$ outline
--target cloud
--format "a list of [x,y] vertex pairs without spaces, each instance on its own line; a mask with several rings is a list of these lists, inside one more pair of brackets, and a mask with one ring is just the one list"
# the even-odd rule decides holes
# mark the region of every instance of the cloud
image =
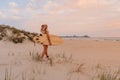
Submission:
[[111,29],[120,29],[120,18],[116,17],[116,18],[111,19],[107,21],[104,25]]
[[22,8],[15,2],[10,2],[8,3],[9,7],[9,13],[12,15],[8,17],[13,20],[18,20],[23,18],[21,16],[28,15],[26,14],[21,14],[26,10]]
[[6,15],[2,12],[0,10],[0,17],[3,19],[7,19],[7,15]]
[[59,4],[52,1],[48,1],[43,7],[43,9],[47,12],[49,12],[47,13],[53,15],[59,13],[61,9],[61,5],[59,5]]
[[71,2],[67,4],[73,8],[84,8],[93,7],[97,5],[98,5],[98,1],[96,0],[75,0],[77,1],[71,0]]
[[10,2],[8,3],[10,7],[15,8],[16,8],[18,7],[17,3],[13,2]]
[[10,11],[15,15],[19,14],[20,10],[19,12],[19,9],[11,9]]
[[33,15],[37,14],[44,13],[42,9],[43,5],[42,2],[44,1],[40,0],[30,0],[26,5],[23,12],[26,14],[28,14],[32,16]]
[[111,1],[103,0],[70,0],[62,1],[60,4],[60,2],[56,0],[52,1],[53,0],[50,0],[46,1],[46,2],[43,6],[43,11],[47,12],[49,14],[53,14],[54,15],[59,14],[63,15],[76,13],[80,14],[82,10],[83,11],[88,11],[89,13],[90,10],[101,9],[106,8],[111,6],[115,6],[116,5],[112,2],[114,1],[109,0]]
[[14,16],[16,15],[12,16],[12,19],[17,20],[18,20],[22,18],[19,16]]
[[9,2],[8,5],[9,3],[10,11],[11,11],[13,15],[18,15],[20,11],[19,8],[18,4],[14,2]]

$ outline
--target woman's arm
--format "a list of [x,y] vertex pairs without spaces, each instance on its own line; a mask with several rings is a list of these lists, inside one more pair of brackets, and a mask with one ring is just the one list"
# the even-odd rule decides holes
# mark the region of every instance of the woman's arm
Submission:
[[46,31],[47,38],[50,46],[51,45],[52,45],[49,33],[50,32]]

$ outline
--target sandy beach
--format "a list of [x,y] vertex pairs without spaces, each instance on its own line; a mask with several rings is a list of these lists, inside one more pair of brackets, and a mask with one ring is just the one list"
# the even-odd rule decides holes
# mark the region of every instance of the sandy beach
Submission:
[[44,57],[45,61],[41,62],[33,59],[33,55],[37,54],[41,54],[42,50],[42,45],[36,44],[36,46],[31,42],[26,41],[23,43],[13,44],[15,43],[4,41],[0,41],[0,80],[25,80],[102,80],[96,75],[100,74],[100,72],[109,71],[113,72],[117,71],[118,72],[119,70],[118,77],[120,77],[120,70],[119,72],[120,64],[120,41],[104,40],[95,40],[88,38],[90,39],[80,39],[76,40],[74,39],[68,40],[64,40],[64,42],[62,45],[56,46],[50,46],[49,49],[49,54],[52,60],[52,63],[51,63],[45,58]]

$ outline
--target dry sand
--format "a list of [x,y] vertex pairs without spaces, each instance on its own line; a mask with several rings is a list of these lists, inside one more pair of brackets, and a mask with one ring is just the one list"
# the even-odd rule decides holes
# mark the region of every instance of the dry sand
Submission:
[[[99,40],[87,39],[81,39],[79,40],[65,40],[63,44],[59,46],[50,46],[49,49],[49,54],[53,61],[52,65],[50,65],[49,61],[45,60],[44,62],[35,61],[33,60],[31,55],[29,54],[34,54],[38,52],[40,54],[42,51],[42,46],[37,44],[35,47],[33,43],[27,41],[21,44],[14,44],[10,42],[8,42],[0,41],[0,80],[5,80],[6,76],[5,75],[12,80],[90,80],[95,76],[98,74],[96,73],[99,68],[100,71],[109,70],[114,71],[118,69],[120,66],[120,41]],[[71,56],[72,54],[72,58]]]

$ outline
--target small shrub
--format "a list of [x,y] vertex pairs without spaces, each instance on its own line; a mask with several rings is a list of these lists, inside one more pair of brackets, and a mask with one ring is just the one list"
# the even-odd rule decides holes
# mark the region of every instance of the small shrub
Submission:
[[95,77],[91,80],[97,80],[95,79],[100,80],[120,80],[120,74],[119,76],[118,71],[116,72],[106,71],[102,71],[104,72],[98,73],[97,77]]
[[0,40],[4,39],[2,38],[4,37],[0,37]]
[[56,59],[56,63],[60,63],[58,64],[65,63],[72,63],[73,60],[72,55],[66,55],[64,52],[63,54],[59,53],[61,54],[56,54],[55,59]]
[[11,74],[11,69],[10,71],[7,69],[5,69],[5,76],[4,80],[12,80],[11,77],[12,79]]
[[18,38],[15,38],[11,40],[15,43],[18,43]]
[[[40,61],[40,56],[37,52],[36,54],[32,53],[32,59],[36,61]],[[30,52],[30,54],[31,54],[31,53]]]
[[22,43],[24,40],[24,38],[14,38],[11,40],[15,43]]

